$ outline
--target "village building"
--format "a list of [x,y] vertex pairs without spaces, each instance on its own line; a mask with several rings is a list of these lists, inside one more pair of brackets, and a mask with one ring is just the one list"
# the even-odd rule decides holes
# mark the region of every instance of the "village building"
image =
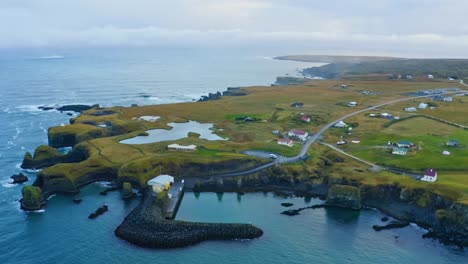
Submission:
[[429,79],[434,79],[434,76],[432,74],[428,74],[427,77]]
[[293,140],[289,139],[278,139],[278,142],[276,142],[280,145],[284,145],[290,147],[292,147],[294,144]]
[[421,179],[422,181],[433,182],[437,181],[438,174],[436,170],[432,169],[427,169],[423,177]]
[[280,131],[278,130],[274,130],[273,129],[272,134],[279,135],[280,133]]
[[409,148],[413,145],[412,144],[410,141],[404,140],[400,140],[397,144],[398,148]]
[[174,182],[174,177],[169,175],[160,175],[152,179],[147,182],[147,185],[150,186],[155,193],[158,193],[164,190],[169,190],[171,186]]
[[353,101],[354,102],[348,102],[347,106],[354,107],[358,105],[358,103]]
[[413,76],[411,75],[407,75],[406,78],[408,80],[412,80],[413,78]]
[[418,107],[420,109],[426,109],[428,106],[428,104],[424,103],[420,103]]
[[342,128],[347,126],[347,124],[345,123],[346,122],[341,121],[337,122],[334,126],[335,127]]
[[444,155],[450,155],[451,153],[449,151],[445,150],[441,153]]
[[410,112],[414,112],[417,111],[416,107],[407,107],[409,108],[404,108],[404,111]]
[[408,148],[403,148],[399,147],[397,148],[393,148],[392,153],[392,154],[396,155],[400,155],[404,156],[407,155],[408,151]]
[[171,151],[180,151],[191,152],[196,151],[197,147],[196,145],[190,145],[186,146],[177,144],[171,144],[167,146],[167,149]]
[[341,140],[336,142],[337,145],[343,145],[347,144],[347,142],[341,139]]
[[341,84],[340,87],[344,89],[344,88],[348,88],[348,85],[346,84]]
[[307,116],[302,116],[301,119],[303,122],[307,122],[307,123],[311,121],[311,118]]
[[453,102],[453,97],[449,96],[445,96],[444,98],[443,96],[443,101],[448,102]]
[[308,132],[302,130],[296,129],[294,129],[288,132],[288,136],[292,137],[296,137],[303,141],[306,141],[308,136]]
[[446,143],[446,146],[456,147],[459,146],[459,140],[455,139],[452,139]]
[[291,104],[292,107],[301,108],[305,107],[303,106],[305,105],[301,102],[293,102],[295,103]]

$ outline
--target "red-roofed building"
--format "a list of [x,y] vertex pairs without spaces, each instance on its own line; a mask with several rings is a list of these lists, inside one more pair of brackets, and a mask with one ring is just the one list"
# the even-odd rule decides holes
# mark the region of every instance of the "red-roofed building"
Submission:
[[278,144],[283,145],[290,147],[292,147],[294,143],[293,140],[289,139],[278,139]]
[[433,182],[437,181],[438,174],[436,170],[432,169],[427,169],[423,177],[421,179],[422,181]]
[[288,135],[291,137],[296,137],[303,141],[306,141],[308,136],[308,132],[302,130],[296,129],[294,129],[290,131],[289,130]]
[[303,122],[307,122],[307,123],[311,121],[311,118],[307,116],[302,116],[301,119]]

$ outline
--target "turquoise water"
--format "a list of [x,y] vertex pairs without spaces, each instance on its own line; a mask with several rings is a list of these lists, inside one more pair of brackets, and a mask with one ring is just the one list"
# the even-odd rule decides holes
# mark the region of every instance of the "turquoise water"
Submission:
[[[337,210],[309,210],[296,217],[287,217],[278,213],[285,209],[279,206],[283,199],[260,193],[241,196],[239,202],[236,194],[225,194],[220,202],[217,194],[201,194],[197,200],[193,193],[187,193],[180,209],[179,219],[207,221],[252,222],[264,230],[266,235],[254,241],[207,242],[186,249],[166,250],[152,250],[137,248],[118,239],[113,235],[113,230],[136,205],[139,201],[122,202],[119,193],[109,193],[106,197],[98,194],[105,187],[101,184],[91,184],[82,190],[83,203],[74,205],[71,196],[57,195],[51,198],[43,212],[27,213],[19,209],[21,186],[9,185],[9,176],[20,171],[19,165],[26,151],[33,151],[36,146],[47,143],[47,127],[67,123],[69,116],[55,111],[45,112],[36,109],[38,105],[85,103],[90,104],[99,103],[104,106],[117,105],[168,103],[190,101],[205,93],[223,90],[228,86],[269,85],[279,75],[296,73],[296,69],[312,65],[302,63],[271,60],[268,56],[283,55],[282,51],[175,49],[156,50],[146,49],[93,49],[89,50],[16,50],[0,51],[0,174],[0,263],[164,263],[237,263],[241,260],[248,263],[300,263],[304,262],[325,263],[420,263],[462,263],[468,261],[468,252],[419,238],[423,231],[413,227],[376,233],[369,227],[380,221],[381,214],[375,211],[350,212]],[[94,221],[86,217],[103,203],[108,203],[110,211]],[[306,203],[302,198],[292,199],[297,207]],[[40,57],[60,54],[64,58],[40,59]],[[34,181],[36,172],[25,172],[30,178]]]

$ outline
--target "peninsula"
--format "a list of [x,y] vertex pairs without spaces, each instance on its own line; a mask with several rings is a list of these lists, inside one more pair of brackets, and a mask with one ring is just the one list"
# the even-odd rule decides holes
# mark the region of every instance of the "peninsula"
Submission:
[[[206,98],[199,102],[144,106],[102,108],[96,106],[71,119],[69,125],[53,127],[48,130],[49,146],[39,146],[33,154],[26,153],[22,168],[43,168],[32,186],[25,186],[23,190],[22,209],[35,210],[44,206],[47,197],[54,193],[78,193],[81,186],[98,181],[112,181],[117,187],[130,186],[144,193],[141,203],[114,232],[119,237],[140,246],[161,248],[186,246],[206,240],[256,238],[264,232],[251,224],[189,223],[166,219],[162,215],[167,206],[168,192],[162,191],[156,196],[148,185],[148,181],[162,173],[172,175],[178,181],[185,180],[185,190],[222,192],[289,191],[296,194],[326,198],[327,206],[347,207],[357,210],[364,206],[377,208],[401,221],[412,222],[430,230],[427,236],[439,239],[444,242],[464,246],[468,245],[468,127],[468,96],[463,82],[439,78],[424,80],[368,78],[364,80],[315,80],[298,85],[263,87],[235,88],[236,92]],[[141,144],[124,144],[123,140],[149,136],[154,131],[176,129],[174,124],[182,124],[191,121],[212,125],[210,132],[220,138],[211,139],[194,130],[181,137]],[[429,170],[437,170],[436,181],[430,182],[423,180]],[[69,154],[61,154],[56,148],[73,147]],[[394,154],[395,149],[403,149],[404,155]]]

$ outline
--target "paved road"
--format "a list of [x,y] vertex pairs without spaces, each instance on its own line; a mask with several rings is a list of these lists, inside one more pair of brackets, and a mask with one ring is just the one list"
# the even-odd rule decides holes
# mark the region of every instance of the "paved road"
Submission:
[[[279,155],[275,154],[278,158],[271,162],[249,170],[239,172],[217,175],[211,175],[211,177],[231,177],[251,174],[267,168],[272,166],[276,164],[296,162],[307,158],[307,153],[311,145],[315,142],[329,129],[335,125],[335,124],[348,118],[362,113],[367,111],[374,110],[381,107],[397,103],[416,99],[421,98],[425,98],[432,97],[435,95],[426,95],[406,98],[395,100],[390,101],[373,106],[350,113],[343,116],[329,123],[323,127],[316,133],[309,137],[302,147],[301,152],[297,155],[293,157],[286,157]],[[257,157],[266,158],[270,153],[262,151],[247,151],[246,154],[251,155]],[[456,92],[448,92],[444,94],[451,94],[460,93],[461,91]],[[461,81],[460,83],[466,86],[463,82]],[[364,162],[368,163],[367,161],[361,160]]]
[[326,146],[351,158],[366,164],[373,168],[373,170],[377,170],[376,171],[384,169],[382,167],[372,163],[365,160],[352,155],[342,150],[331,144],[330,144],[323,142],[318,142],[321,144]]

